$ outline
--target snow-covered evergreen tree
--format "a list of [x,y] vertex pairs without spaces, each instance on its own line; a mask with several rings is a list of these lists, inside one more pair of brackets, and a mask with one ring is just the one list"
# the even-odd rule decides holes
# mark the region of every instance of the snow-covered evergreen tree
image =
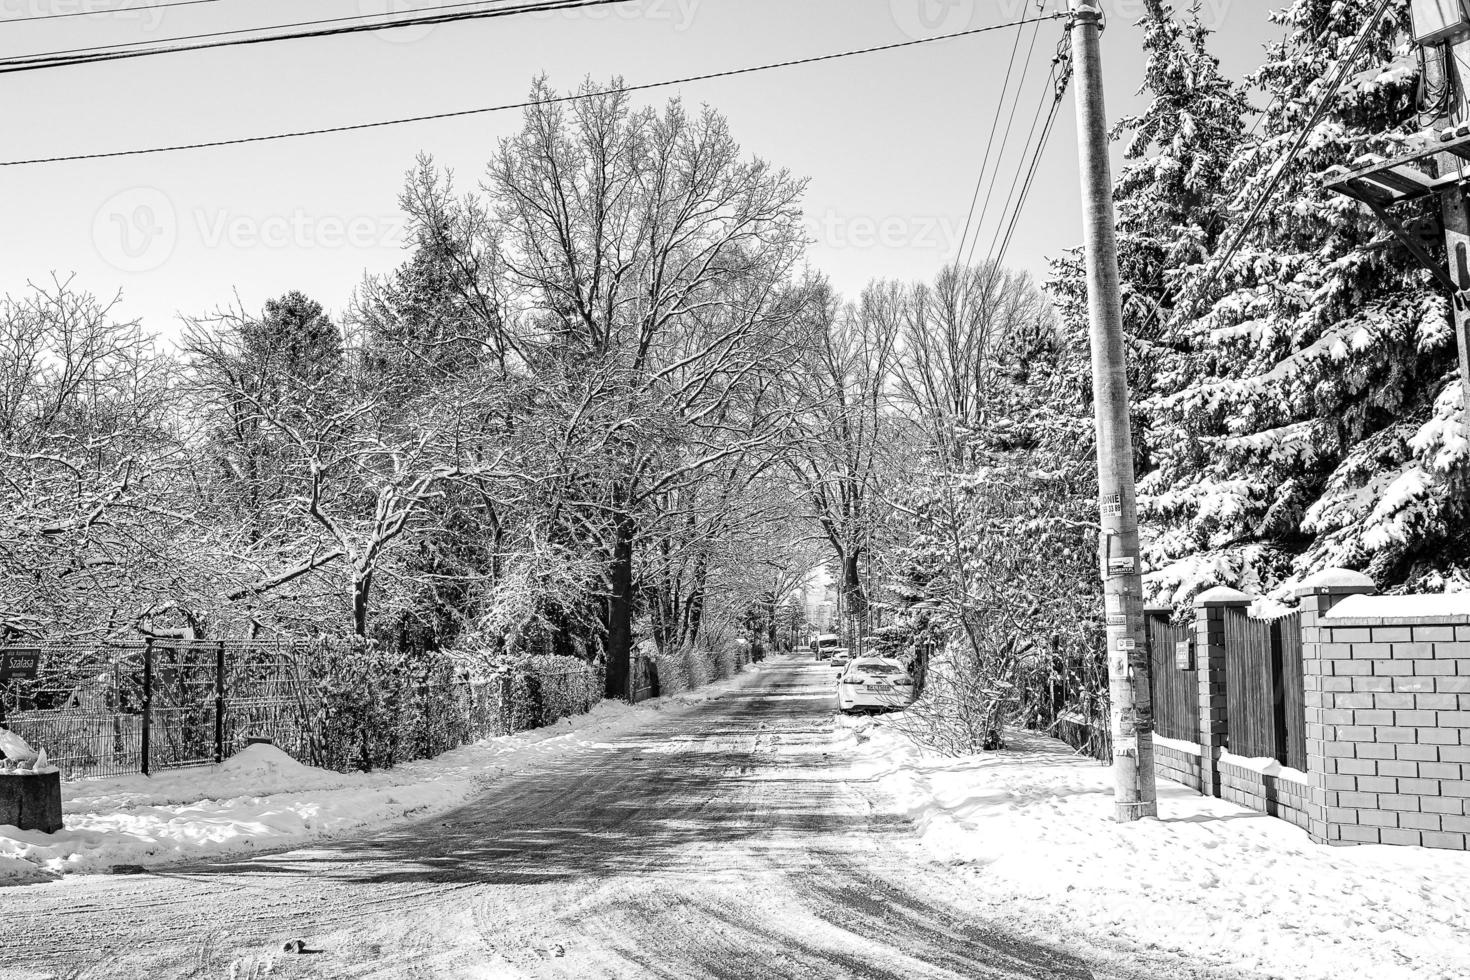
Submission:
[[[1265,593],[1327,566],[1365,569],[1386,588],[1437,590],[1467,584],[1470,550],[1454,531],[1466,515],[1464,468],[1470,454],[1460,432],[1460,399],[1447,297],[1365,208],[1322,187],[1327,172],[1367,153],[1389,154],[1420,126],[1417,69],[1407,35],[1407,0],[1394,0],[1343,88],[1295,158],[1286,159],[1376,6],[1373,0],[1298,0],[1271,18],[1288,29],[1247,82],[1262,91],[1269,107],[1249,133],[1240,124],[1248,109],[1241,88],[1221,75],[1196,7],[1182,17],[1160,0],[1151,0],[1143,23],[1148,109],[1118,124],[1131,162],[1115,183],[1137,413],[1141,505],[1151,595],[1178,603],[1215,584]],[[1050,288],[1070,329],[1082,331],[1086,314],[1080,259],[1074,254],[1058,260]],[[1283,164],[1280,185],[1227,267],[1215,268]]]
[[[1157,466],[1142,483],[1156,593],[1179,600],[1216,583],[1264,591],[1328,566],[1364,569],[1386,587],[1441,588],[1463,578],[1467,555],[1453,533],[1465,512],[1459,481],[1467,449],[1455,433],[1459,405],[1454,346],[1445,296],[1364,208],[1321,187],[1326,172],[1369,152],[1386,153],[1418,126],[1415,71],[1408,57],[1407,2],[1395,2],[1376,30],[1358,73],[1284,170],[1280,188],[1232,261],[1211,283],[1209,262],[1184,270],[1189,282],[1165,340],[1177,350],[1165,360],[1151,407]],[[1240,188],[1222,241],[1231,241],[1331,85],[1339,59],[1348,56],[1376,4],[1367,0],[1299,0],[1272,18],[1290,28],[1251,80],[1273,97],[1261,140],[1242,146],[1225,176],[1225,186]]]

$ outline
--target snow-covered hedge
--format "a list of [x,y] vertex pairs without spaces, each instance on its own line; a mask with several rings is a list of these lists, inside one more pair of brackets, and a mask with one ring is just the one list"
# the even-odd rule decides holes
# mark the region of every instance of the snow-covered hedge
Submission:
[[588,712],[601,698],[602,678],[596,669],[578,658],[541,656],[504,659],[488,671],[467,671],[460,656],[438,651],[397,652],[360,646],[328,648],[304,667],[304,682],[301,686],[301,739],[294,752],[315,766],[341,771],[368,770],[433,756],[479,739],[547,726],[563,718]]
[[666,652],[659,651],[651,642],[645,646],[656,664],[659,695],[678,694],[733,675],[749,660],[748,648],[743,648],[732,640],[718,640],[711,642],[701,641],[697,644]]

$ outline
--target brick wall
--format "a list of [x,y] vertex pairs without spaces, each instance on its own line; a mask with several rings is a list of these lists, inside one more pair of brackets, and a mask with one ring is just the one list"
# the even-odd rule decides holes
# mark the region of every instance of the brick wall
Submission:
[[1340,583],[1303,595],[1303,664],[1306,677],[1310,830],[1315,839],[1336,843],[1401,844],[1464,850],[1470,837],[1470,627],[1470,597],[1379,597],[1368,594],[1372,584],[1354,590]]
[[1304,829],[1309,829],[1309,785],[1303,774],[1294,776],[1282,774],[1264,773],[1255,768],[1232,760],[1228,755],[1219,761],[1221,788],[1221,798],[1260,812],[1286,820]]
[[[1304,829],[1309,829],[1309,786],[1303,775],[1289,769],[1279,773],[1263,772],[1255,765],[1222,753],[1215,762],[1220,788],[1219,797],[1247,808],[1286,820]],[[1155,774],[1200,792],[1204,784],[1200,746],[1155,737]]]
[[1198,746],[1194,746],[1194,751],[1163,743],[1156,737],[1154,743],[1155,772],[1159,776],[1184,785],[1197,791],[1201,791],[1202,784],[1200,755]]

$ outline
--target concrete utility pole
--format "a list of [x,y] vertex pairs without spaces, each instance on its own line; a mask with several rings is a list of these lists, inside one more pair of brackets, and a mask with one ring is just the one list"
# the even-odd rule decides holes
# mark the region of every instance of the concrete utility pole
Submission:
[[1143,617],[1140,554],[1117,249],[1100,49],[1103,15],[1095,0],[1072,0],[1071,40],[1075,66],[1078,135],[1083,197],[1101,520],[1100,563],[1104,580],[1116,820],[1126,822],[1157,815],[1151,707]]

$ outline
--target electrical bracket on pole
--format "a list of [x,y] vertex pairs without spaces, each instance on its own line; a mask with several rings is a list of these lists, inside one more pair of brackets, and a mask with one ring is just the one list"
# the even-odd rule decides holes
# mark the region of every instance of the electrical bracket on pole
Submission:
[[1402,245],[1408,250],[1418,262],[1431,272],[1436,280],[1454,296],[1457,305],[1463,302],[1458,286],[1452,277],[1447,266],[1435,259],[1417,238],[1413,235],[1381,204],[1373,200],[1364,200],[1364,202]]
[[[1420,240],[1388,210],[1394,205],[1421,200],[1460,190],[1470,181],[1466,168],[1470,163],[1470,126],[1463,125],[1438,132],[1429,131],[1418,135],[1405,152],[1391,158],[1368,156],[1359,159],[1352,168],[1340,168],[1323,183],[1324,188],[1365,204],[1417,261],[1431,272],[1438,283],[1450,292],[1457,306],[1463,307],[1467,300],[1448,267],[1434,258]],[[1456,158],[1460,166],[1438,176],[1432,175],[1437,159],[1446,153]]]

